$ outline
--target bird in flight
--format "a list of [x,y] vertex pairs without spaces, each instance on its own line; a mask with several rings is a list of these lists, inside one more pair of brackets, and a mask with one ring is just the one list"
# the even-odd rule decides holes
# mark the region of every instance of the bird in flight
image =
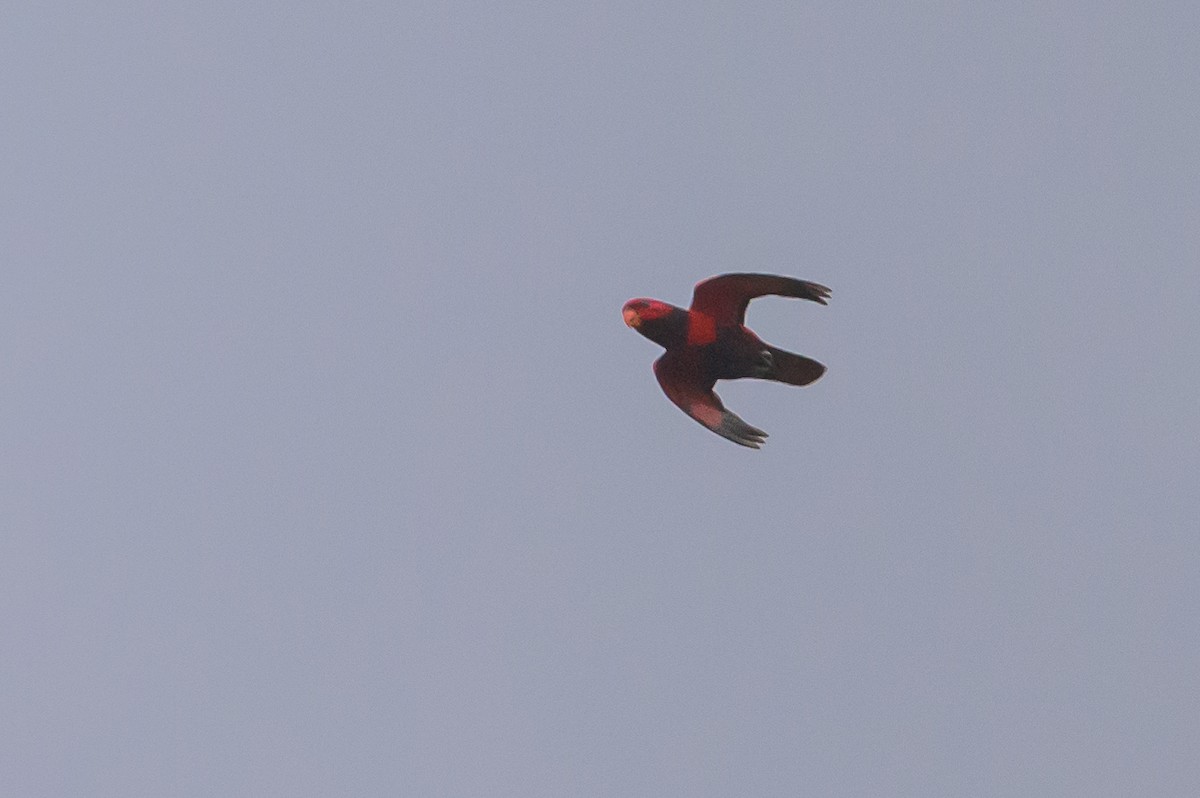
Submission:
[[663,391],[675,405],[708,429],[738,444],[757,449],[764,443],[767,433],[751,425],[725,407],[713,390],[716,380],[754,378],[801,386],[815,382],[826,370],[825,366],[815,360],[768,345],[743,324],[748,302],[759,296],[774,295],[806,299],[825,305],[832,291],[823,285],[784,276],[757,274],[724,274],[704,280],[695,285],[691,306],[688,311],[658,300],[640,298],[628,300],[623,307],[624,323],[667,350],[652,366]]

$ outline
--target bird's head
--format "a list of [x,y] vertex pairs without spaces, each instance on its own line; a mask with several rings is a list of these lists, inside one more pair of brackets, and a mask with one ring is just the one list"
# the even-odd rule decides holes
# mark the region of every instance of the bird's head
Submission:
[[685,340],[688,314],[685,310],[657,300],[640,298],[627,301],[623,307],[623,318],[626,324],[644,336],[667,348],[681,343]]
[[629,300],[623,307],[623,317],[626,325],[637,330],[644,324],[666,317],[676,308],[666,303],[652,299],[638,298]]

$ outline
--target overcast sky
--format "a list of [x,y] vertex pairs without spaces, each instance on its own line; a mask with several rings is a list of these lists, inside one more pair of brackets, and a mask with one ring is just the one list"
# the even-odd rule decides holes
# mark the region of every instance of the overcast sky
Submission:
[[[1195,3],[614,3],[24,3],[0,12],[0,789],[12,796],[1198,796],[1200,791],[1200,6]],[[686,305],[696,280],[725,271],[780,272],[831,286],[830,306],[769,297],[752,304],[748,322],[768,341],[827,363],[828,375],[806,389],[752,381],[717,386],[728,406],[772,437],[756,452],[709,434],[665,400],[650,369],[660,350],[621,323],[622,302],[643,295]]]

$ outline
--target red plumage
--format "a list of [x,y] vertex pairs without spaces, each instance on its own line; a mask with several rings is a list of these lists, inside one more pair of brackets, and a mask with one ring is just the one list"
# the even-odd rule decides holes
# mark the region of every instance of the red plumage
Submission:
[[826,367],[814,360],[768,345],[743,324],[748,303],[757,296],[774,295],[806,299],[825,305],[831,292],[822,285],[783,276],[759,274],[726,274],[703,280],[695,286],[691,307],[688,311],[653,299],[633,299],[623,305],[625,323],[667,350],[654,364],[654,372],[666,396],[688,415],[717,434],[743,446],[759,448],[768,435],[726,409],[712,389],[718,379],[759,378],[800,386],[812,383],[824,373]]

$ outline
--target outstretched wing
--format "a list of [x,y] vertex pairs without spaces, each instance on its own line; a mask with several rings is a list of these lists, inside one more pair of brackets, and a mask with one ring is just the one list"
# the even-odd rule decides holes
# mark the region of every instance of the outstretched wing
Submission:
[[773,295],[806,299],[826,305],[831,292],[829,288],[815,283],[784,276],[757,274],[727,274],[706,279],[695,286],[690,310],[705,314],[714,319],[718,326],[738,325],[743,323],[746,309],[750,300],[760,296]]
[[664,392],[670,400],[692,418],[719,435],[741,445],[758,449],[766,439],[767,433],[748,424],[735,414],[725,408],[719,397],[711,390],[715,381],[702,379],[694,362],[686,357],[668,352],[654,362],[654,372]]

